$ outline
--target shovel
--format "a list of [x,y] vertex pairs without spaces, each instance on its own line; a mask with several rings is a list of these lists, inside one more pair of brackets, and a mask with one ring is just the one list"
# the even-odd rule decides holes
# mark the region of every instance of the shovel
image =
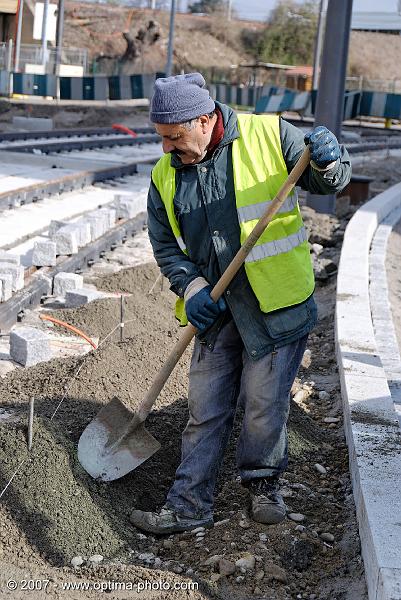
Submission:
[[[160,443],[144,428],[144,422],[164,385],[185,350],[198,330],[190,323],[184,330],[180,338],[157,375],[137,410],[133,412],[117,398],[113,398],[98,414],[81,435],[78,446],[78,458],[84,469],[93,477],[102,481],[112,481],[125,475],[149,458],[160,448]],[[268,207],[211,292],[211,297],[215,302],[221,297],[272,218],[279,209],[309,163],[310,159],[309,147],[305,147],[304,151],[275,198],[269,203]]]

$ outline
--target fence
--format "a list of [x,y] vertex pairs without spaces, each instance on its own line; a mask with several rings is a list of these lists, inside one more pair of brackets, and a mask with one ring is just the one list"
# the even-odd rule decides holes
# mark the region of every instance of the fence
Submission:
[[59,99],[78,100],[116,100],[150,98],[156,77],[164,75],[160,73],[114,77],[97,76],[77,77],[57,77],[53,75],[36,75],[24,73],[10,73],[6,71],[0,71],[0,95],[7,96],[11,93],[26,95],[46,96],[57,97],[57,87],[59,87]]
[[[19,69],[20,73],[31,73],[35,70],[43,74],[51,74],[55,73],[57,48],[51,47],[46,50],[46,57],[43,56],[41,45],[27,44],[22,44],[20,48]],[[87,49],[68,47],[70,48],[62,48],[61,57],[62,66],[72,66],[81,68],[84,75],[88,69],[88,53]],[[0,70],[6,70],[8,65],[8,57],[9,49],[5,42],[0,45]]]
[[[151,98],[155,78],[165,75],[160,73],[125,76],[57,77],[53,75],[34,75],[23,73],[10,73],[0,70],[0,94],[7,95],[12,91],[17,94],[56,97],[59,84],[59,99],[80,100],[115,100]],[[255,113],[277,113],[293,111],[306,116],[313,116],[315,109],[317,92],[300,92],[274,86],[238,86],[227,84],[209,84],[211,96],[220,102],[251,108],[255,107]],[[388,119],[401,119],[401,94],[370,91],[347,90],[345,94],[343,119],[352,119],[359,117],[376,117]]]
[[[375,117],[387,119],[401,119],[401,94],[396,94],[371,91],[357,91],[349,90],[345,92],[344,101],[344,108],[343,119],[345,120],[360,117]],[[317,91],[297,93],[284,88],[277,88],[272,86],[270,89],[265,88],[265,95],[261,96],[256,104],[255,113],[273,113],[289,111],[296,112],[306,116],[313,116],[315,109]]]

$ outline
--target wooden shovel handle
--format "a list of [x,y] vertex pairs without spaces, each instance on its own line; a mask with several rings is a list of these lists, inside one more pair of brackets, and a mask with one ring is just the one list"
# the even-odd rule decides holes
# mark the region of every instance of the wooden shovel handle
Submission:
[[[210,295],[215,302],[219,299],[227,288],[261,235],[273,217],[282,205],[290,192],[310,162],[310,150],[306,146],[298,161],[277,194],[255,226],[252,231],[212,290]],[[135,421],[143,422],[147,416],[163,387],[180,358],[198,330],[191,323],[185,328],[179,340],[169,355],[165,363],[156,376],[150,388],[146,394],[136,413]]]

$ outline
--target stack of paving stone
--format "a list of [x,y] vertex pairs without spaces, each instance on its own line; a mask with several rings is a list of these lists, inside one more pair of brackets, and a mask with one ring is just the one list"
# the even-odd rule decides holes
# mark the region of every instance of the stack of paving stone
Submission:
[[94,300],[104,297],[104,295],[96,290],[91,288],[87,288],[83,287],[83,278],[81,275],[67,272],[60,272],[55,275],[53,282],[53,295],[58,298],[65,298],[65,305],[68,307],[76,307],[84,305]]
[[90,212],[80,219],[72,223],[60,221],[51,221],[49,228],[49,236],[52,242],[56,244],[56,255],[69,255],[77,253],[79,249],[102,236],[115,224],[116,218],[116,210],[113,208],[103,208],[98,210]]
[[146,210],[146,201],[144,206],[143,196],[141,195],[129,193],[123,194],[115,194],[114,199],[114,204],[116,211],[118,219],[127,219],[134,218],[137,214]]
[[49,338],[46,333],[33,327],[19,327],[10,332],[10,355],[12,360],[24,366],[31,366],[40,362],[49,360],[52,356]]
[[20,256],[9,253],[4,251],[0,251],[0,302],[4,302],[10,299],[13,293],[23,288],[24,286],[24,267],[20,265]]

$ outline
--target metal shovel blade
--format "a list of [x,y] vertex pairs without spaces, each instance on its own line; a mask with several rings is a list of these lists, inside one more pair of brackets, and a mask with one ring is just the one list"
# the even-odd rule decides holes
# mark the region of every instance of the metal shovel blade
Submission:
[[82,466],[93,478],[103,481],[111,481],[122,477],[152,456],[160,447],[159,443],[145,428],[142,424],[124,436],[125,432],[135,413],[130,410],[117,398],[113,398],[98,414],[89,424],[81,435],[78,445],[78,458]]

